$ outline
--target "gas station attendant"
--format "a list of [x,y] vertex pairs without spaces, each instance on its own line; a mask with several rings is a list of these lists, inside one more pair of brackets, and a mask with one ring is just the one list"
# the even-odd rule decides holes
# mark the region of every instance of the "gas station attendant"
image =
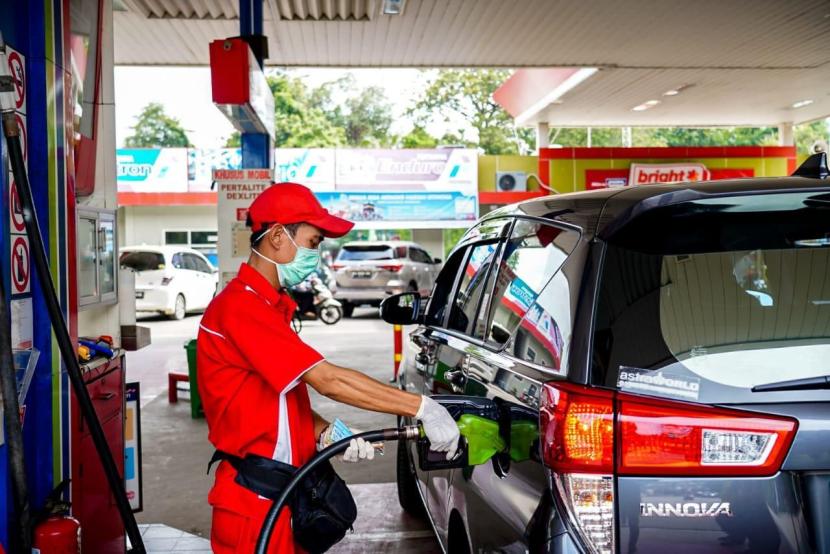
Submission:
[[[236,277],[216,296],[203,316],[198,337],[198,384],[209,429],[209,439],[219,452],[240,458],[256,455],[300,467],[315,453],[329,423],[311,409],[307,384],[326,397],[364,409],[419,419],[434,451],[446,451],[448,459],[454,454],[459,436],[455,421],[441,405],[431,399],[380,383],[360,372],[335,365],[302,341],[289,325],[296,306],[286,289],[304,280],[320,263],[319,247],[324,238],[344,236],[354,224],[328,213],[308,188],[291,182],[271,185],[254,200],[249,209],[252,254],[247,263],[242,264]],[[211,543],[214,553],[252,552],[265,515],[272,502],[235,482],[236,469],[226,460],[217,467],[215,483],[207,498],[213,509]],[[302,551],[293,541],[289,509],[282,512],[268,551],[283,554]],[[374,448],[360,438],[353,441],[342,457],[346,462],[373,458]]]

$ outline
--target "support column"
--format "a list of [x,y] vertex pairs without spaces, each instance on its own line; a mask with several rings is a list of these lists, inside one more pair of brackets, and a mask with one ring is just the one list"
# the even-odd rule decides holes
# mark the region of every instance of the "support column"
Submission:
[[433,258],[443,258],[443,229],[413,229],[412,234],[412,240],[424,247]]
[[549,147],[550,144],[549,139],[549,126],[548,122],[538,122],[536,126],[536,148],[538,153],[539,149]]
[[791,122],[785,122],[778,125],[778,137],[780,146],[794,146],[795,144],[794,140],[793,123]]
[[631,127],[622,127],[621,130],[621,136],[622,146],[628,148],[632,147],[632,131]]
[[[253,133],[242,133],[241,137],[242,153],[242,168],[270,168],[272,164],[272,140],[267,134]],[[263,0],[239,0],[240,37],[261,37],[263,30]],[[264,61],[262,57],[262,53],[259,48],[253,48],[254,53],[261,68],[264,68]]]

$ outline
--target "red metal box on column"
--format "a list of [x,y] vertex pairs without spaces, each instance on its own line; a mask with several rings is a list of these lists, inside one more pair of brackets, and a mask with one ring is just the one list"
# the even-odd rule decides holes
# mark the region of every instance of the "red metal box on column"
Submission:
[[266,134],[273,137],[275,128],[273,96],[264,74],[247,42],[240,38],[214,40],[210,45],[210,55],[212,98],[214,103],[240,133],[251,133]]
[[[71,439],[72,513],[81,523],[82,542],[84,552],[124,554],[125,549],[125,531],[91,437],[87,423],[82,418],[73,393],[71,408]],[[125,372],[123,351],[116,351],[116,355],[111,359],[100,358],[83,365],[85,382],[119,472],[123,477],[124,465],[124,406]]]

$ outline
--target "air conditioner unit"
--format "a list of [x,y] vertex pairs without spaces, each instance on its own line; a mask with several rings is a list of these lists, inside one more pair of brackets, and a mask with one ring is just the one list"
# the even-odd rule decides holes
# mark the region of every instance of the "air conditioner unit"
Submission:
[[507,172],[496,172],[496,189],[500,192],[523,192],[527,191],[527,175],[525,172],[513,171]]

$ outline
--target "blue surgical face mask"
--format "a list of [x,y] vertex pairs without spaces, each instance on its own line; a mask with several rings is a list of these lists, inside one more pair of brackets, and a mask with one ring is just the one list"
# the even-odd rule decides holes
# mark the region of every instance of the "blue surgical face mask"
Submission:
[[[271,263],[277,267],[279,281],[282,287],[292,287],[301,283],[317,268],[320,262],[320,254],[319,249],[313,249],[297,245],[286,229],[285,234],[296,248],[294,259],[290,262],[283,264],[276,262],[265,256],[252,247],[252,251],[261,258]],[[259,237],[269,232],[270,228]]]

